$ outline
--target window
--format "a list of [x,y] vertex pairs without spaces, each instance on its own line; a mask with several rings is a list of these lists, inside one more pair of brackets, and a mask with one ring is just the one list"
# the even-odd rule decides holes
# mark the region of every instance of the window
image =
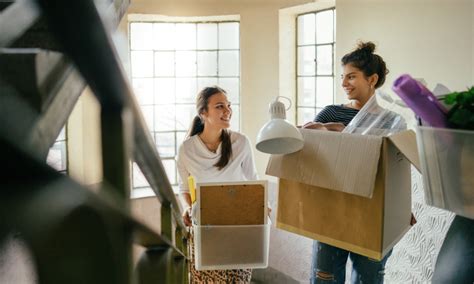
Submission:
[[50,149],[48,153],[47,160],[47,164],[63,174],[67,174],[67,145],[66,131],[66,127],[63,127],[58,137],[53,145]]
[[326,106],[334,103],[334,65],[335,43],[335,8],[301,15],[297,16],[297,123],[300,125],[308,121],[312,121],[317,113]]
[[[231,125],[233,130],[239,130],[240,66],[239,33],[239,22],[131,22],[130,24],[130,47],[132,84],[136,96],[161,158],[171,184],[176,190],[178,177],[175,159],[178,149],[184,138],[192,120],[196,116],[195,103],[196,94],[205,86],[218,85],[227,91],[233,110]],[[149,185],[138,167],[134,164],[132,174],[133,189],[149,189]]]

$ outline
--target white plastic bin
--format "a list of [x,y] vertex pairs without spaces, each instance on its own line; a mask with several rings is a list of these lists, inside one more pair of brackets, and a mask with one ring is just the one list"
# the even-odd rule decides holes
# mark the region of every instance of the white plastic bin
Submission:
[[240,225],[232,226],[228,225],[222,226],[200,226],[194,225],[195,259],[195,266],[196,270],[242,269],[255,268],[266,268],[268,263],[270,228],[270,223],[263,225]]
[[449,210],[459,215],[472,219],[474,219],[474,131],[470,131],[449,129],[425,127],[418,126],[417,131],[417,141],[423,177],[426,203],[433,206]]

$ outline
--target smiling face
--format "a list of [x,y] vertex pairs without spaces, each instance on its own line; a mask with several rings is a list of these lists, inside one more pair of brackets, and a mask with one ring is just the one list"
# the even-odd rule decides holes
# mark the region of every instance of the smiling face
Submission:
[[227,100],[227,96],[220,92],[213,95],[208,99],[207,110],[203,111],[201,114],[205,124],[205,127],[209,127],[217,129],[224,129],[230,127],[230,120],[232,116],[232,111],[230,102]]
[[374,87],[378,79],[378,75],[374,74],[370,76],[365,76],[363,72],[359,69],[349,64],[343,66],[342,82],[342,86],[345,92],[350,100],[356,100],[364,104],[374,93],[375,89]]

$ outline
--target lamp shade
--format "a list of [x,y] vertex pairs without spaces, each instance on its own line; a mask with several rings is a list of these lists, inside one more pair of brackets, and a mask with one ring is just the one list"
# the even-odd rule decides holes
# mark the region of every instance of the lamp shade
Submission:
[[260,130],[257,136],[257,140],[256,149],[262,152],[272,154],[287,154],[299,151],[303,148],[304,142],[302,135],[297,128],[286,120],[286,112],[284,104],[278,101],[278,96],[275,101],[270,104],[270,108],[271,120],[264,125]]

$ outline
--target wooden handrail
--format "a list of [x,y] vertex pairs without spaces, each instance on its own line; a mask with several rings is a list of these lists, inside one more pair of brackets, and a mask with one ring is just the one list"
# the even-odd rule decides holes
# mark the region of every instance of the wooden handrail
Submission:
[[40,15],[40,11],[35,1],[29,0],[19,0],[15,1],[2,12],[2,17],[0,17],[0,47],[7,47],[15,40],[25,32],[31,25],[37,21]]
[[[150,276],[159,283],[185,283],[187,278],[185,237],[188,231],[181,218],[181,211],[152,138],[131,89],[107,28],[97,10],[93,0],[68,1],[58,0],[20,0],[6,7],[7,14],[0,14],[0,23],[18,12],[19,7],[27,7],[32,17],[30,21],[20,20],[18,30],[0,37],[0,47],[9,45],[25,32],[41,16],[41,27],[48,26],[47,33],[51,42],[73,62],[76,69],[67,61],[63,69],[73,73],[56,76],[51,71],[51,79],[58,85],[69,80],[77,81],[78,88],[89,85],[101,104],[102,146],[104,180],[98,193],[94,193],[44,164],[44,158],[34,154],[40,150],[33,145],[42,145],[46,149],[52,135],[52,128],[57,129],[71,113],[74,103],[69,103],[59,111],[60,102],[76,100],[80,92],[72,90],[73,94],[69,96],[59,90],[49,103],[33,101],[36,107],[34,119],[40,122],[22,126],[23,131],[28,125],[32,143],[16,143],[15,139],[6,139],[15,127],[7,125],[0,134],[0,148],[7,154],[1,153],[10,170],[3,172],[0,203],[0,222],[0,242],[6,232],[19,231],[31,249],[36,263],[40,283],[132,283],[131,255],[132,241],[147,248],[137,267],[140,283]],[[156,232],[132,216],[130,208],[130,162],[132,154],[161,203],[161,232]],[[17,95],[22,86],[8,83],[16,82],[17,77],[6,80],[5,88],[10,91],[11,105],[21,113],[27,113],[30,107]],[[109,5],[106,12],[117,11],[121,16],[111,18],[115,23],[123,14],[124,4],[115,10]],[[62,117],[55,123],[49,123],[59,112]],[[8,122],[12,112],[1,115]],[[125,3],[130,0],[115,0],[112,4]],[[173,233],[173,220],[177,226]],[[28,43],[28,35],[22,36]],[[76,259],[88,259],[78,263]]]
[[99,15],[92,0],[70,1],[52,0],[39,0],[38,3],[43,10],[54,33],[63,45],[65,53],[69,55],[80,71],[101,103],[102,112],[128,109],[132,112],[134,119],[134,137],[137,146],[134,151],[136,160],[163,206],[171,204],[173,215],[178,226],[185,232],[186,228],[181,218],[180,208],[166,174],[154,144],[132,92],[116,51],[108,32]]

